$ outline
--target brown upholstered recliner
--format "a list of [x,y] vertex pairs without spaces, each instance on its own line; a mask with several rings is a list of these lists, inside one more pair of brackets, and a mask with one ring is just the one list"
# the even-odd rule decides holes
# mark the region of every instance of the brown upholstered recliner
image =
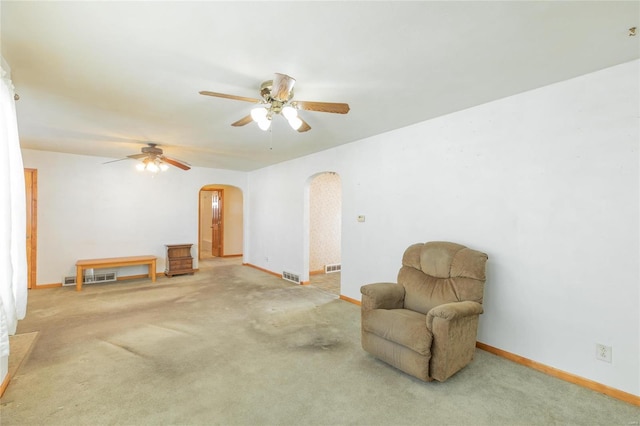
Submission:
[[479,316],[483,311],[482,303],[487,255],[452,242],[429,242],[415,244],[406,249],[396,283],[376,283],[362,286],[361,325],[363,349],[383,361],[413,376],[425,381],[437,380],[442,382],[468,364],[474,356]]

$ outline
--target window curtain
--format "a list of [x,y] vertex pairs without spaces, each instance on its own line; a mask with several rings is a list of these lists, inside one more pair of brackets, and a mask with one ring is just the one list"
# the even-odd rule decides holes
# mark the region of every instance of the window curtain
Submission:
[[9,335],[15,334],[18,320],[23,319],[26,313],[27,295],[26,234],[26,209],[24,171],[19,142],[14,94],[14,90],[6,64],[2,61],[0,68],[0,356],[7,356],[9,352]]

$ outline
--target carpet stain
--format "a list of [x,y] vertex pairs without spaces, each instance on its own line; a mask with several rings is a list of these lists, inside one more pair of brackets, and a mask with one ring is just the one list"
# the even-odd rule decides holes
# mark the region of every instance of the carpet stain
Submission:
[[153,327],[159,329],[163,331],[168,331],[175,334],[183,336],[194,336],[193,334],[183,330],[170,327],[166,325],[149,324],[148,327]]
[[290,349],[317,350],[327,350],[339,347],[341,343],[341,334],[338,328],[332,326],[330,320],[319,306],[272,307],[254,316],[250,323],[250,327],[257,333],[275,343]]
[[116,343],[108,341],[103,339],[102,341],[110,345],[124,350],[136,356],[144,358],[147,358],[147,356],[141,353],[126,345]]
[[342,342],[337,336],[331,334],[330,330],[315,330],[310,332],[308,331],[300,335],[301,339],[296,339],[294,346],[290,346],[290,348],[294,348],[309,350],[329,350],[338,348]]

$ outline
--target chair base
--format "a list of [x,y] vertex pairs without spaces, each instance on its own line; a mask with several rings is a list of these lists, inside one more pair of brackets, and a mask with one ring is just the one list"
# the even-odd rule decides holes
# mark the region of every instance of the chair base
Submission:
[[430,381],[434,380],[429,376],[429,366],[430,356],[420,354],[406,347],[382,338],[370,332],[362,331],[362,335],[361,340],[363,349],[375,357],[400,370],[423,381]]

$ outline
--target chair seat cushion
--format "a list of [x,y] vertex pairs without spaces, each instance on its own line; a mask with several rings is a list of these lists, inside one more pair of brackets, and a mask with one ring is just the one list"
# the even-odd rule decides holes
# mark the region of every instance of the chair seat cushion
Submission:
[[426,326],[426,315],[413,311],[405,309],[375,309],[363,313],[362,322],[362,326],[364,331],[372,333],[382,338],[396,343],[406,347],[422,355],[430,355],[430,351],[432,340],[432,335]]

